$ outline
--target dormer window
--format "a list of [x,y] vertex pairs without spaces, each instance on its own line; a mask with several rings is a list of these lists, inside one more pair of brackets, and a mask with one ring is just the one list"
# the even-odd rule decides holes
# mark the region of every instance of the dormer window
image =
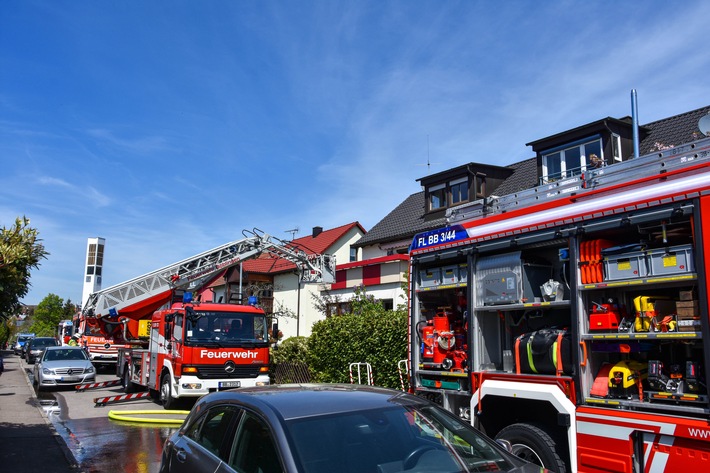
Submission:
[[435,211],[452,207],[469,201],[470,185],[468,177],[464,177],[451,180],[445,183],[433,185],[427,189],[428,195],[428,211]]
[[593,154],[602,161],[599,162],[604,163],[601,137],[595,136],[546,151],[542,153],[542,183],[546,183],[573,176],[578,175],[586,170],[589,165],[595,160],[591,159]]
[[435,186],[434,186],[429,189],[429,209],[430,211],[441,209],[446,207],[446,188],[445,184],[440,184]]
[[472,162],[449,170],[419,179],[424,190],[424,200],[425,220],[430,221],[434,219],[444,217],[447,210],[454,207],[458,207],[489,196],[498,186],[514,172],[513,168]]
[[456,205],[468,201],[469,187],[467,178],[461,178],[450,183],[451,206]]

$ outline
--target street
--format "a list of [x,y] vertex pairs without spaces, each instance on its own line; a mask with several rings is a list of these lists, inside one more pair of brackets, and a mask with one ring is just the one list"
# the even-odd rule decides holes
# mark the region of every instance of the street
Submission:
[[[125,422],[108,419],[109,411],[146,410],[161,410],[162,407],[147,398],[95,407],[94,398],[116,396],[124,393],[119,385],[78,392],[72,387],[65,387],[50,391],[39,391],[38,398],[48,417],[71,451],[82,472],[92,473],[117,472],[158,473],[162,446],[166,438],[176,429],[177,425],[152,424],[143,422]],[[116,380],[115,374],[106,370],[100,370],[97,376],[97,383]],[[22,365],[31,384],[33,379],[32,367],[23,360]],[[172,418],[180,418],[184,416],[171,415]]]

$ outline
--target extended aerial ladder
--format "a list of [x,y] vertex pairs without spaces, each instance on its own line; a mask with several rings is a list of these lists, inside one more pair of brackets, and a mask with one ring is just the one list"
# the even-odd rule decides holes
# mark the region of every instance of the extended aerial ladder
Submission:
[[91,294],[82,310],[82,316],[99,320],[115,316],[119,311],[123,317],[135,312],[145,312],[148,307],[158,307],[169,301],[172,291],[182,289],[198,289],[208,280],[219,272],[246,260],[265,254],[291,262],[296,266],[302,282],[333,282],[335,273],[335,257],[331,255],[308,254],[293,244],[271,236],[257,229],[243,231],[244,238],[230,242],[205,252],[116,285],[101,290]]

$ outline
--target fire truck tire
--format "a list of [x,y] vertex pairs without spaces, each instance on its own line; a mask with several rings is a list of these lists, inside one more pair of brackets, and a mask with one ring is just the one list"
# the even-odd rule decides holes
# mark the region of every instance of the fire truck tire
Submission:
[[519,423],[508,426],[501,430],[495,438],[510,441],[513,450],[513,454],[529,462],[536,464],[556,473],[566,473],[567,469],[565,463],[558,454],[557,443],[546,431],[539,427],[532,424]]
[[124,371],[122,381],[122,385],[124,392],[128,394],[138,392],[138,386],[130,380],[130,372],[127,367]]
[[177,400],[172,397],[172,391],[169,374],[164,374],[161,379],[160,394],[160,399],[161,403],[166,410],[171,410],[176,408]]

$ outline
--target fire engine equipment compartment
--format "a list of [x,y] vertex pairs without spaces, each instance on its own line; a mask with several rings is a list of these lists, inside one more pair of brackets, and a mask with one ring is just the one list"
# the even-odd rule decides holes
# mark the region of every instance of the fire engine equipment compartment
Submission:
[[490,305],[538,302],[542,301],[542,292],[540,287],[552,277],[552,268],[548,265],[538,264],[524,260],[521,250],[506,254],[481,257],[476,264],[476,286],[479,305]]

